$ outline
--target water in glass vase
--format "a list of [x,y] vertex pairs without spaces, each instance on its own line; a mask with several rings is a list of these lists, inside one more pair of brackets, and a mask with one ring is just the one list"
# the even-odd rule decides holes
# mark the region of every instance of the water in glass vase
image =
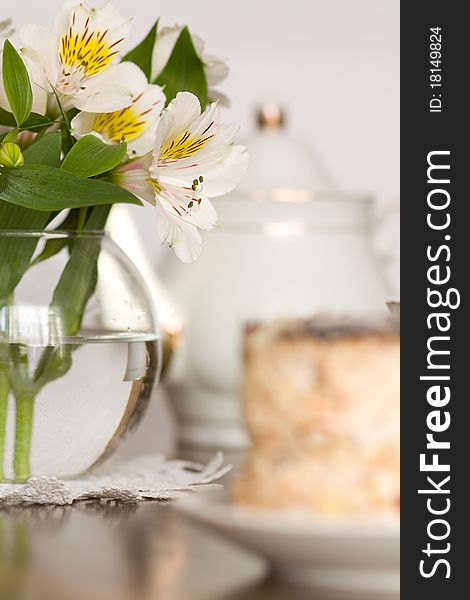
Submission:
[[3,343],[0,336],[0,480],[21,481],[31,476],[50,475],[64,478],[76,476],[89,468],[109,453],[123,436],[137,425],[146,408],[159,370],[160,356],[159,339],[153,334],[135,334],[86,331],[72,339],[62,339],[60,344],[50,345],[15,343]]

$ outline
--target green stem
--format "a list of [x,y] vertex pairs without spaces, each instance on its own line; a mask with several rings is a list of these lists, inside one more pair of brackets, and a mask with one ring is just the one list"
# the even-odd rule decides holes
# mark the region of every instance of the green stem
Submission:
[[74,139],[72,135],[71,124],[70,120],[68,116],[61,103],[60,99],[59,94],[54,86],[52,86],[52,90],[55,97],[63,119],[63,124],[65,127],[65,140],[63,135],[62,138],[62,148],[64,155],[67,155],[70,150],[74,144]]
[[53,120],[35,125],[30,126],[26,127],[21,127],[20,126],[19,131],[33,131],[34,133],[34,130],[39,129],[46,128],[53,125],[60,125],[63,121],[55,119],[57,120]]
[[85,225],[88,209],[88,207],[81,207],[79,210],[77,226],[77,231],[82,231]]
[[52,90],[55,97],[60,110],[60,112],[64,121],[68,131],[71,136],[71,126],[70,121],[67,115],[62,106],[59,95],[55,87],[52,86]]
[[30,455],[32,431],[33,427],[34,403],[34,395],[29,389],[20,393],[16,394],[16,431],[14,455],[14,465],[15,481],[19,482],[28,480],[30,476]]
[[9,384],[8,377],[4,369],[0,365],[0,483],[4,478],[4,454],[5,446],[6,428],[7,410],[8,406]]

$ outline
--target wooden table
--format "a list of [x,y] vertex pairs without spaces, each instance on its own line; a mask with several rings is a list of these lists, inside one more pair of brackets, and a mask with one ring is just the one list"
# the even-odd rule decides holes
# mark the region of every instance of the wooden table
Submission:
[[18,509],[0,509],[0,600],[255,600],[320,600],[310,591],[283,584],[267,577],[267,566],[261,559],[234,546],[198,527],[185,523],[169,504],[152,503],[136,505],[104,505],[97,503],[84,503],[69,507],[37,507]]

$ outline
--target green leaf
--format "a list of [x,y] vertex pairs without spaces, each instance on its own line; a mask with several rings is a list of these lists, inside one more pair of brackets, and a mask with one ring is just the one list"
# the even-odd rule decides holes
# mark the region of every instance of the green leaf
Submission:
[[23,61],[9,40],[5,40],[3,48],[3,59],[2,70],[3,82],[6,95],[17,125],[20,126],[27,120],[31,112],[33,99],[31,86],[28,73]]
[[2,145],[9,142],[16,143],[18,134],[18,128],[14,128],[7,132],[6,132],[2,138]]
[[[102,239],[98,237],[77,237],[74,241],[68,261],[54,291],[51,308],[60,315],[62,328],[64,336],[76,336],[79,332],[86,306],[96,287],[98,272],[97,265]],[[71,344],[59,344],[59,346],[46,348],[39,362],[34,374],[35,386],[37,390],[49,382],[65,375],[72,365],[72,352],[79,346]],[[111,206],[101,206],[92,208],[83,230],[102,230],[105,225]]]
[[[102,237],[77,237],[74,243],[70,257],[64,269],[54,292],[52,306],[60,314],[62,327],[65,335],[70,336],[76,335],[79,331],[85,307],[96,286],[98,272],[97,267],[97,260],[101,247]],[[93,207],[85,226],[84,230],[103,230],[110,210],[110,206]]]
[[106,144],[93,135],[88,135],[83,137],[74,145],[66,156],[62,164],[61,169],[80,177],[92,177],[110,170],[119,164],[123,159],[127,150],[127,145],[123,143],[115,145]]
[[[30,261],[39,240],[39,237],[18,237],[0,236],[0,305],[5,301],[15,288],[30,265]],[[0,230],[43,230],[49,221],[50,213],[26,209],[0,200]]]
[[[46,125],[50,125],[51,121],[48,117],[32,112],[23,124],[22,123],[21,129],[32,129],[36,130]],[[10,127],[16,127],[17,125],[15,118],[13,114],[0,107],[0,125]]]
[[72,352],[77,346],[69,344],[59,345],[55,347],[48,346],[44,350],[34,372],[33,380],[34,382],[34,389],[36,394],[48,383],[64,376],[70,369],[72,365]]
[[180,34],[169,59],[163,70],[157,78],[156,83],[163,87],[168,104],[180,91],[189,91],[196,95],[199,99],[203,111],[208,103],[208,95],[207,82],[203,63],[197,54],[189,31],[186,26]]
[[152,57],[153,50],[155,43],[158,24],[158,18],[143,41],[123,57],[122,61],[130,61],[140,67],[147,77],[149,81],[151,77]]
[[60,166],[60,157],[62,146],[61,132],[60,131],[48,134],[36,141],[23,152],[26,165],[48,165],[54,167]]
[[114,184],[99,180],[81,178],[54,167],[42,165],[26,165],[15,169],[3,168],[4,187],[0,194],[0,199],[21,206],[39,211],[58,211],[68,208],[118,203],[125,203],[142,204],[135,196],[126,190]]
[[[69,245],[70,247],[70,237],[52,237],[51,239],[47,240],[41,253],[32,261],[31,266],[43,261],[57,254],[65,247]],[[77,230],[79,219],[81,209],[72,209],[61,224],[54,230],[51,232],[72,231]]]

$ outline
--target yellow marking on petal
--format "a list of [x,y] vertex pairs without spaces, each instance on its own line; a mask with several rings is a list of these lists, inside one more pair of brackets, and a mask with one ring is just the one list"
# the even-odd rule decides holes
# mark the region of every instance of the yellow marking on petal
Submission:
[[148,178],[147,181],[153,188],[156,194],[159,194],[161,191],[161,187],[157,179],[152,178]]
[[89,32],[87,27],[82,33],[74,33],[71,27],[66,33],[62,34],[59,52],[59,57],[63,66],[67,66],[71,68],[81,68],[86,76],[91,76],[98,73],[108,66],[117,52],[116,46],[123,40],[121,39],[109,45],[106,39],[107,31],[93,31]]
[[121,110],[109,113],[101,113],[97,115],[94,123],[93,130],[101,134],[109,140],[117,143],[123,141],[129,141],[141,135],[148,122],[142,118],[142,113],[137,113],[132,105]]
[[170,143],[169,143],[160,156],[160,160],[175,160],[187,158],[189,157],[204,147],[212,137],[212,135],[205,137],[207,138],[202,137],[196,138],[192,137],[190,133],[187,131],[181,134]]

